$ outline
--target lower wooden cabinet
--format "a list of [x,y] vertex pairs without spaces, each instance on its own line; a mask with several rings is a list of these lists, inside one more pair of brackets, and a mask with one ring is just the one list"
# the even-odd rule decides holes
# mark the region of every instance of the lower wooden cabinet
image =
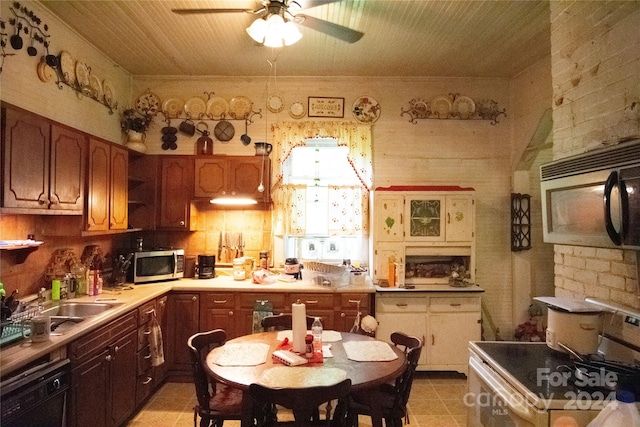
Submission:
[[200,331],[199,326],[199,307],[200,293],[185,292],[171,293],[169,296],[168,330],[167,347],[170,351],[169,356],[170,370],[172,375],[179,375],[192,376],[192,370],[187,343],[190,336]]
[[71,385],[69,397],[68,427],[94,426],[99,427],[113,427],[121,425],[135,410],[136,380],[137,328],[137,313],[133,311],[71,343],[69,347],[69,355],[72,364]]

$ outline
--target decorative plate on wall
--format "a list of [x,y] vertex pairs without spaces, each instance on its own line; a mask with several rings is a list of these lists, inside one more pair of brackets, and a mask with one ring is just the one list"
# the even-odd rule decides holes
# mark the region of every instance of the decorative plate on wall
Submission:
[[289,115],[293,118],[296,119],[300,119],[304,117],[306,113],[306,108],[304,104],[300,102],[295,102],[290,105],[289,111]]
[[434,98],[431,102],[431,107],[433,114],[437,115],[441,119],[447,119],[452,110],[452,104],[449,97],[445,95],[441,95],[443,96],[438,96]]
[[221,118],[228,114],[229,105],[225,99],[221,97],[212,97],[207,101],[206,106],[206,113],[208,117],[212,119],[217,118]]
[[115,92],[111,85],[106,81],[108,80],[104,79],[102,84],[104,93],[104,100],[106,105],[110,107],[111,107],[115,106],[116,100],[115,102],[116,95],[115,97]]
[[354,102],[352,112],[354,116],[359,122],[364,123],[371,123],[376,122],[379,117],[381,112],[381,108],[379,104],[376,100],[368,96],[364,96],[359,98]]
[[103,89],[102,84],[99,78],[95,75],[91,74],[89,78],[89,85],[93,91],[93,96],[95,99],[102,100],[103,98]]
[[206,105],[205,101],[201,98],[197,97],[193,97],[186,101],[184,106],[184,110],[188,117],[192,119],[198,119],[202,118],[206,111]]
[[250,99],[244,96],[238,96],[233,98],[232,98],[229,104],[229,112],[231,117],[235,119],[240,119],[244,120],[248,117],[252,110],[253,103]]
[[75,84],[76,79],[75,72],[75,61],[71,55],[68,51],[61,51],[59,58],[60,71],[61,70],[63,80],[67,83],[72,85]]
[[274,113],[278,113],[282,111],[284,108],[284,104],[281,98],[277,95],[272,95],[268,98],[267,103],[267,108],[270,112]]
[[139,96],[136,100],[135,104],[135,108],[138,113],[142,115],[149,114],[155,114],[159,112],[161,107],[160,104],[160,98],[153,93],[147,90],[147,91]]

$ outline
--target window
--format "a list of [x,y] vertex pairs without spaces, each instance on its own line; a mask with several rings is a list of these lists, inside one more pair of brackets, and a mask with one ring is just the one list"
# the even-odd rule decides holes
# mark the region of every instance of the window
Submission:
[[[362,215],[361,211],[343,205],[335,199],[344,200],[362,192],[362,186],[348,159],[348,147],[337,146],[337,140],[330,138],[307,139],[307,145],[295,147],[283,165],[283,183],[298,186],[307,186],[299,193],[300,203],[304,205],[304,220],[300,225],[304,230],[301,236],[286,236],[285,241],[286,257],[292,257],[328,261],[338,261],[352,257],[364,260],[361,254],[363,241],[361,233],[354,233],[348,225],[350,216]],[[344,233],[336,228],[336,218],[342,218]]]

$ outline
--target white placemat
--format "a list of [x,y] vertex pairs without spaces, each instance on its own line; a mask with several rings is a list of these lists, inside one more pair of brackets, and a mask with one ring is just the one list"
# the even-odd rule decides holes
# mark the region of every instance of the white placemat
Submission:
[[390,361],[399,358],[388,343],[380,341],[351,341],[343,343],[348,359],[356,361]]
[[[332,330],[323,330],[322,339],[323,343],[330,342],[336,342],[342,340],[342,336],[340,332]],[[292,342],[292,330],[281,330],[283,331],[278,331],[277,340],[282,341],[287,337]],[[307,331],[308,334],[311,334],[311,331]]]
[[270,388],[303,388],[334,385],[346,379],[347,377],[346,371],[338,368],[326,367],[318,367],[296,366],[292,367],[284,366],[276,366],[265,371],[261,376],[257,383]]
[[213,350],[211,361],[216,364],[222,366],[255,366],[266,362],[269,354],[270,345],[262,343],[243,343],[232,344],[226,344]]

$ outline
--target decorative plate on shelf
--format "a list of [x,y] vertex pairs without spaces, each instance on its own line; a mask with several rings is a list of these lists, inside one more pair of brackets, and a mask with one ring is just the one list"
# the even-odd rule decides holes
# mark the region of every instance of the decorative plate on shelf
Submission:
[[54,76],[54,70],[45,62],[40,62],[37,67],[37,71],[39,79],[43,82],[47,82],[51,80]]
[[428,105],[424,100],[420,99],[414,99],[410,101],[410,110],[414,117],[420,119],[424,119],[428,117],[430,112],[430,109]]
[[104,100],[106,105],[110,107],[114,107],[116,102],[115,99],[116,98],[114,89],[112,87],[107,81],[108,80],[104,79],[102,84],[104,95]]
[[353,105],[352,112],[354,116],[359,122],[364,123],[372,123],[376,121],[379,117],[381,112],[381,108],[379,104],[376,100],[369,96],[364,96],[359,98],[355,101]]
[[281,98],[277,95],[270,95],[267,101],[267,108],[270,112],[274,113],[278,113],[282,111],[284,108],[284,104]]
[[232,98],[229,104],[229,112],[231,117],[235,119],[246,119],[252,111],[253,104],[251,100],[244,96],[238,96],[233,98]]
[[450,96],[442,95],[434,98],[431,102],[431,108],[433,113],[441,119],[447,119],[452,110],[452,104],[450,100]]
[[467,119],[474,114],[476,109],[475,102],[471,98],[467,96],[463,96],[459,95],[453,102],[453,110],[459,117],[463,119]]
[[62,79],[67,83],[72,85],[76,82],[75,67],[75,61],[71,55],[68,51],[62,51],[59,56],[59,60],[60,70],[62,74]]
[[213,119],[217,118],[221,118],[228,114],[229,106],[228,102],[224,98],[220,97],[212,97],[207,101],[206,106],[206,113],[209,118]]
[[75,65],[75,73],[77,82],[80,87],[84,87],[89,85],[89,72],[86,64],[78,60]]
[[102,100],[104,95],[103,90],[102,84],[99,78],[95,75],[90,75],[89,80],[89,85],[93,91],[93,96],[95,99]]
[[148,90],[147,90],[137,98],[135,104],[135,108],[138,113],[142,115],[149,114],[157,114],[160,110],[160,98],[156,95]]
[[183,110],[185,104],[183,100],[173,97],[171,97],[164,100],[162,104],[162,112],[169,118],[175,118],[179,117]]
[[202,118],[206,111],[206,105],[205,101],[201,98],[197,97],[193,97],[186,101],[184,106],[184,110],[188,117],[192,119],[198,119]]

